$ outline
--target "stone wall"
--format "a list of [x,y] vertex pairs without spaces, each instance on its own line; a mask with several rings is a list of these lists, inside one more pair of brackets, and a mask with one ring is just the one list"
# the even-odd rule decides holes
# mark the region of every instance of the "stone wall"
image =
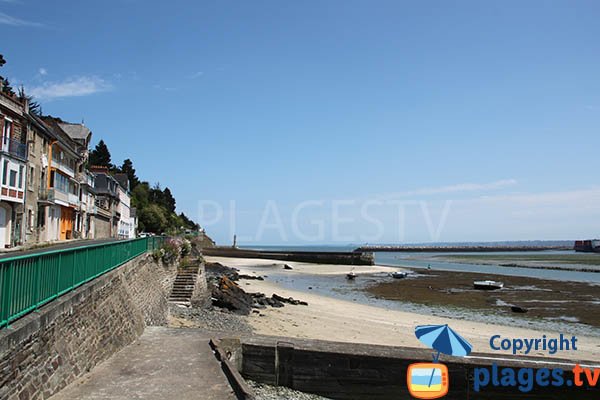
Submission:
[[[220,339],[219,344],[231,363],[237,367],[242,376],[257,382],[287,387],[304,392],[317,394],[331,399],[346,400],[394,400],[411,398],[407,385],[407,373],[409,365],[419,362],[431,363],[432,355],[431,349],[335,342],[294,338],[282,338],[254,335],[235,339]],[[515,373],[521,368],[531,369],[532,377],[542,368],[552,369],[557,368],[571,369],[575,363],[590,364],[582,360],[549,359],[541,357],[492,357],[488,354],[471,353],[469,358],[442,356],[441,362],[447,366],[450,392],[443,398],[449,400],[480,399],[491,400],[522,399],[558,400],[567,399],[598,399],[600,394],[600,387],[590,387],[587,383],[575,389],[568,385],[558,386],[536,386],[530,393],[523,393],[516,386],[508,387],[488,385],[479,393],[473,391],[474,368],[484,367],[490,370],[495,363],[499,369],[506,367],[512,368]]]
[[201,308],[209,306],[211,303],[211,294],[208,289],[204,259],[200,259],[196,261],[199,265],[198,274],[191,301],[192,306]]
[[98,214],[94,218],[94,236],[96,239],[107,238],[111,238],[111,224],[110,219]]
[[31,399],[46,399],[137,338],[147,325],[165,324],[168,310],[167,303],[168,290],[167,286],[175,277],[177,266],[165,266],[154,261],[150,255],[143,255],[51,302],[39,310],[18,320],[8,329],[0,330],[0,399],[16,400]]
[[329,264],[360,265],[374,265],[374,259],[373,253],[351,252],[320,252],[314,251],[267,251],[243,249],[221,246],[223,247],[204,248],[202,251],[205,256],[212,256],[249,258],[268,259],[286,261],[293,261],[314,263]]

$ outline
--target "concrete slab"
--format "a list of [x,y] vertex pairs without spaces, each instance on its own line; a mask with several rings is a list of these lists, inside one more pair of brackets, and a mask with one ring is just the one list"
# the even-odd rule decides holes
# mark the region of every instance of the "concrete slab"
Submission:
[[120,400],[143,399],[152,400],[175,399],[232,400],[236,397],[209,345],[210,336],[207,332],[196,329],[183,329],[159,327],[147,327],[139,339],[107,360],[51,398],[53,400],[72,400],[79,399],[90,400],[111,399]]

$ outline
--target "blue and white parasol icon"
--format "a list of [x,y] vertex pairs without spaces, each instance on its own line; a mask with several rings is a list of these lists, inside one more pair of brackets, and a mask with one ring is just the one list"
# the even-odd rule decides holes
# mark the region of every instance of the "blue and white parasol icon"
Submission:
[[[453,356],[458,356],[463,357],[468,355],[472,350],[472,345],[447,325],[447,324],[443,325],[423,325],[415,327],[415,335],[420,341],[432,349],[437,350],[437,354],[433,353],[433,360],[436,364],[438,362],[440,353],[442,353]],[[431,378],[429,384],[431,386]]]

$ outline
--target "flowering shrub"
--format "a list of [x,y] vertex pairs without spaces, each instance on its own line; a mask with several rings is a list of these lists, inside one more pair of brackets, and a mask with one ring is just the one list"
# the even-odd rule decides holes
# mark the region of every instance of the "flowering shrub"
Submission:
[[155,249],[152,253],[152,256],[156,262],[160,260],[164,257],[165,253],[165,252],[163,248],[157,248],[159,249]]
[[182,256],[186,256],[190,254],[192,249],[192,245],[190,241],[190,240],[184,238],[183,240],[182,238],[181,254]]
[[176,261],[181,257],[184,257],[190,254],[192,249],[192,245],[190,241],[186,239],[179,237],[174,237],[166,240],[161,248],[153,251],[152,255],[156,261],[161,260],[166,263],[170,264]]
[[164,252],[162,259],[164,263],[170,264],[177,260],[181,254],[181,240],[177,238],[172,238],[165,241],[165,242],[162,248]]

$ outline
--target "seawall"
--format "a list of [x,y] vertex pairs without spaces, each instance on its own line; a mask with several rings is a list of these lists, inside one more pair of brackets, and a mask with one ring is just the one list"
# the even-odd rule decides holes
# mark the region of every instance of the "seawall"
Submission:
[[360,246],[353,251],[358,252],[479,252],[525,252],[556,250],[572,250],[572,248],[561,246]]
[[[226,356],[230,366],[245,378],[272,385],[282,386],[339,400],[391,400],[411,398],[407,386],[407,372],[410,364],[420,362],[431,363],[432,351],[428,349],[334,342],[318,340],[253,335],[239,338],[223,338],[213,340],[213,346],[219,349],[220,357]],[[523,393],[516,387],[501,387],[490,385],[483,387],[480,392],[474,392],[474,370],[481,367],[491,370],[494,363],[501,367],[509,367],[516,371],[521,368],[531,369],[533,375],[543,368],[556,368],[571,369],[577,361],[573,360],[553,360],[536,357],[503,357],[494,358],[489,355],[472,353],[469,358],[451,357],[442,356],[440,361],[448,367],[449,393],[444,399],[460,400],[469,399],[589,399],[598,397],[600,387],[591,387],[586,384],[582,387],[562,386],[535,386],[530,393]],[[590,362],[578,361],[582,366],[590,366]],[[569,377],[565,371],[565,380]]]
[[215,247],[213,248],[207,248],[203,249],[203,254],[209,256],[214,256],[244,258],[271,259],[275,260],[305,262],[327,264],[362,265],[374,265],[374,259],[373,254],[368,252],[346,252],[288,251],[267,251],[243,249],[228,247]]
[[0,399],[46,399],[139,337],[148,325],[166,325],[168,310],[167,297],[176,273],[177,265],[164,265],[155,261],[149,254],[138,257],[47,304],[38,310],[16,321],[8,328],[0,330]]

